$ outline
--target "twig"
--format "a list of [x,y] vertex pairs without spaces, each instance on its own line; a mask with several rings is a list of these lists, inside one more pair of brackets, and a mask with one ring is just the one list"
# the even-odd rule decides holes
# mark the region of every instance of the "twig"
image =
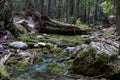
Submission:
[[4,57],[0,59],[0,65],[3,65],[8,59],[11,55],[13,53],[9,52],[9,54],[4,56]]

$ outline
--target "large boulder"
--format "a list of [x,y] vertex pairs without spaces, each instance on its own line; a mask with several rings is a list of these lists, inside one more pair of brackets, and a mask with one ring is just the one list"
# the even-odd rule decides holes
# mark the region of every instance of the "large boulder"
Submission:
[[78,52],[76,57],[74,61],[73,60],[73,64],[72,68],[74,72],[81,74],[81,73],[83,74],[92,76],[97,75],[102,75],[107,76],[112,75],[118,72],[116,67],[113,63],[114,59],[117,59],[118,51],[115,47],[104,43],[96,42],[91,42],[89,46],[81,50],[81,47],[80,50]]

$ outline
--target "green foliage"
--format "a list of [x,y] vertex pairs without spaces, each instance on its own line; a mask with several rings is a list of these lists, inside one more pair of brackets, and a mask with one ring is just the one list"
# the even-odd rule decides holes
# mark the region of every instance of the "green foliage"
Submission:
[[91,29],[93,26],[89,26],[88,24],[83,24],[80,20],[80,18],[78,18],[76,22],[76,25],[80,27],[81,28]]
[[111,9],[112,11],[114,6],[111,0],[107,0],[105,1],[101,4],[101,8],[102,7],[104,13],[106,14],[110,13]]
[[73,20],[73,17],[69,17],[67,23],[72,24]]

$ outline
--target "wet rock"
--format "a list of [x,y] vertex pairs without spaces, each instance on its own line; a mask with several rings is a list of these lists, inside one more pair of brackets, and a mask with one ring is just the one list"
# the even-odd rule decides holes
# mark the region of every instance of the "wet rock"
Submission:
[[70,51],[69,52],[73,50],[75,47],[68,47],[64,49],[66,50]]
[[75,47],[71,52],[72,55],[76,55],[78,52],[79,51],[88,47],[88,45],[86,44],[82,44],[80,45]]
[[30,57],[32,55],[28,52],[19,52],[18,55],[24,57]]
[[12,42],[8,45],[11,47],[18,49],[25,49],[29,46],[27,44],[21,41],[14,41],[16,42]]
[[83,49],[82,49],[79,47],[77,51],[77,55],[74,61],[73,60],[73,65],[72,67],[74,72],[81,74],[81,73],[84,74],[93,76],[96,75],[101,75],[108,76],[113,74],[116,73],[116,69],[117,70],[113,63],[112,64],[113,60],[113,56],[115,60],[116,59],[118,58],[116,58],[118,54],[117,51],[117,49],[113,46],[103,43],[97,42],[91,42],[91,44],[87,47]]
[[1,53],[4,51],[4,47],[1,43],[0,45],[0,53]]
[[104,53],[108,55],[110,57],[119,55],[118,54],[118,49],[115,47],[111,45],[103,43],[97,42],[92,42],[90,43],[91,47],[92,47],[96,50],[96,54]]
[[108,39],[104,41],[106,42],[106,43],[114,46],[119,47],[119,43],[118,43],[115,41]]

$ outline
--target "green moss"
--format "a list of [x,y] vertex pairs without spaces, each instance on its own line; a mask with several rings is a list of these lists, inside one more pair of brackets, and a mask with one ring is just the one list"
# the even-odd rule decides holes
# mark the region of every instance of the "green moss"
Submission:
[[30,42],[38,42],[42,39],[38,39],[35,34],[30,35],[26,34],[25,35],[21,35],[16,38],[19,40]]
[[107,54],[103,53],[99,54],[96,56],[96,61],[98,61],[102,62],[107,63],[111,60],[110,59]]
[[19,25],[15,23],[14,23],[12,27],[9,29],[14,32],[15,35],[26,34],[27,32],[27,31],[24,27]]
[[95,54],[95,49],[90,47],[88,49],[84,51],[84,50],[79,51],[78,55],[76,56],[79,58],[83,58],[88,56],[95,57],[96,53]]
[[43,62],[42,56],[41,58],[39,55],[35,55],[33,61],[33,63],[36,63]]
[[0,65],[0,75],[4,77],[8,77],[6,78],[10,77],[10,76],[6,69],[6,66],[2,65]]
[[50,40],[54,42],[62,42],[63,44],[66,43],[72,45],[70,46],[75,46],[81,44],[85,42],[85,39],[84,39],[79,36],[72,36],[58,35],[50,35],[49,41]]
[[9,58],[6,64],[16,64],[18,61],[19,60],[15,59],[15,57],[11,57],[10,60]]
[[72,67],[73,63],[74,60],[69,60],[68,59],[67,64],[69,68]]
[[61,56],[69,56],[69,52],[65,50],[61,52]]
[[52,73],[50,74],[54,74],[63,75],[65,72],[63,67],[62,67],[57,63],[50,63],[48,64],[47,65],[47,72]]
[[47,43],[46,46],[49,50],[50,49],[54,48],[54,45],[50,43]]
[[63,50],[60,48],[54,48],[50,50],[52,51],[50,52],[57,54],[58,54]]
[[41,48],[35,48],[31,49],[27,49],[26,53],[27,52],[40,52]]
[[108,38],[112,36],[112,32],[106,32],[104,35],[105,38]]
[[24,71],[28,69],[28,65],[29,65],[27,61],[22,61],[24,60],[20,61],[19,60],[17,69],[20,71]]
[[91,75],[103,75],[101,74],[109,75],[115,72],[115,67],[112,65],[107,65],[110,63],[110,59],[109,56],[104,53],[98,54],[97,55],[95,49],[90,46],[89,47],[89,48],[84,51],[84,50],[79,51],[79,52],[76,58],[73,62],[73,66],[72,67],[74,71],[81,74],[82,72],[82,74]]

